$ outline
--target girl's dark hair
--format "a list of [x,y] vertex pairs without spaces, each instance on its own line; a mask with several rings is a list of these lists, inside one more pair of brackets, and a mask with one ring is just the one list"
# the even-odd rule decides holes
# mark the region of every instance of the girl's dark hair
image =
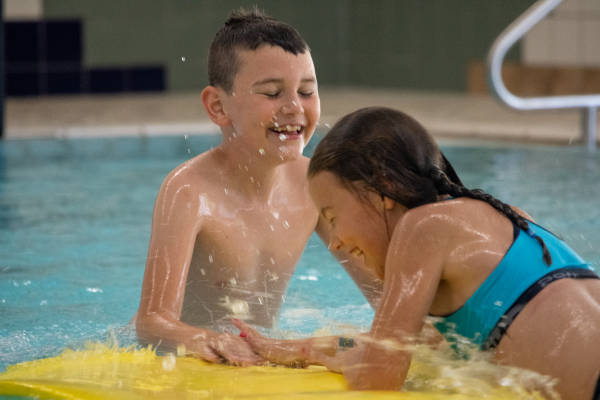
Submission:
[[347,115],[337,122],[317,146],[310,162],[307,176],[312,177],[321,171],[329,171],[338,177],[343,184],[352,190],[356,190],[355,182],[363,182],[368,189],[385,196],[405,206],[409,209],[438,201],[440,195],[449,195],[455,197],[468,197],[486,202],[503,214],[521,229],[536,238],[543,250],[543,259],[548,266],[552,263],[551,257],[542,239],[532,232],[526,219],[516,212],[508,205],[479,189],[469,189],[464,186],[450,163],[443,154],[431,136],[415,119],[400,111],[383,107],[369,107],[360,109]]
[[231,13],[221,29],[217,32],[209,49],[208,66],[209,84],[213,86],[219,86],[228,92],[232,91],[234,78],[239,68],[239,62],[236,52],[240,50],[255,50],[262,45],[278,46],[284,50],[295,55],[304,53],[310,49],[302,36],[289,24],[275,19],[263,13],[256,6],[249,10],[241,8]]

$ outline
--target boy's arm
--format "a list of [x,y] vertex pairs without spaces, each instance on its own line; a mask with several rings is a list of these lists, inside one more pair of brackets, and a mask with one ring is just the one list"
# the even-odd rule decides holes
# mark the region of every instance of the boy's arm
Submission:
[[164,182],[157,197],[153,216],[151,237],[138,314],[136,320],[136,328],[139,340],[173,351],[181,345],[185,346],[185,353],[213,362],[228,361],[238,364],[251,364],[262,361],[241,338],[228,334],[219,334],[213,331],[192,326],[180,321],[187,277],[196,238],[201,228],[202,218],[198,218],[199,200],[192,192],[190,185],[178,177],[179,173],[171,173]]

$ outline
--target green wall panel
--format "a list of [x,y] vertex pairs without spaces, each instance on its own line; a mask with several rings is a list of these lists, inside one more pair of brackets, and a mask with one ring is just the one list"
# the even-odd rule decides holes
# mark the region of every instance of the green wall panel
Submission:
[[[260,0],[254,1],[222,0],[45,0],[44,10],[47,18],[79,17],[84,21],[84,63],[88,67],[149,64],[153,62],[167,67],[167,83],[169,90],[197,90],[207,84],[206,57],[208,47],[215,33],[232,9],[257,5],[268,13],[295,26],[307,40],[312,50],[320,83],[331,85],[386,86],[403,88],[463,91],[466,87],[467,66],[470,61],[484,58],[494,38],[511,22],[531,4],[534,0],[304,0]],[[519,46],[509,53],[509,58],[519,59]]]

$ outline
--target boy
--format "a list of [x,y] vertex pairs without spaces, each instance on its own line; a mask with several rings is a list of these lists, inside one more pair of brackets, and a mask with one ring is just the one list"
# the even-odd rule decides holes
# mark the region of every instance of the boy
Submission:
[[136,329],[140,340],[172,350],[183,344],[186,354],[214,362],[224,361],[244,365],[260,362],[259,358],[238,335],[222,333],[224,324],[228,324],[232,316],[268,328],[276,317],[287,285],[307,241],[317,224],[318,216],[308,193],[306,174],[309,159],[302,156],[302,150],[313,134],[320,115],[320,105],[315,71],[308,46],[299,34],[289,25],[253,11],[233,13],[215,37],[209,51],[209,85],[201,92],[202,101],[211,120],[220,127],[223,135],[222,144],[180,165],[167,176],[158,193],[153,216],[152,231],[140,305],[136,318]]

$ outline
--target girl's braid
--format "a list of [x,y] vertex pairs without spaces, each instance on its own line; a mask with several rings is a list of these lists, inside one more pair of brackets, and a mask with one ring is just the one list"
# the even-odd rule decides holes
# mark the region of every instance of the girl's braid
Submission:
[[538,241],[542,248],[544,261],[548,266],[552,264],[552,258],[543,240],[531,230],[527,220],[508,205],[489,194],[479,189],[469,189],[461,185],[451,182],[447,175],[438,167],[433,167],[429,172],[429,177],[433,182],[439,194],[448,194],[454,197],[466,197],[486,202],[503,214],[526,233]]

